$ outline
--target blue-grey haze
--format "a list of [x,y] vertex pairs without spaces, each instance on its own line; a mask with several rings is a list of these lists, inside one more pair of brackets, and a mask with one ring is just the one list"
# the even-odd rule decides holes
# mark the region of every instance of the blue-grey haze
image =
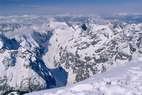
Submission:
[[74,14],[101,14],[105,15],[109,14],[124,13],[142,13],[142,0],[0,0],[0,15],[23,14],[63,14],[67,13]]

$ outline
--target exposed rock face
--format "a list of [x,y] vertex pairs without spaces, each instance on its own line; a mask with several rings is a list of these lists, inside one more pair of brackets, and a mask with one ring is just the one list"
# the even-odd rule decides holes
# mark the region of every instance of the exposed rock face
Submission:
[[[0,85],[0,94],[16,93],[20,93],[31,92],[31,91],[44,89],[63,86],[69,83],[75,83],[85,79],[97,73],[103,72],[118,64],[124,64],[132,60],[132,59],[141,58],[142,50],[141,48],[142,46],[141,42],[142,38],[142,24],[113,23],[101,24],[96,24],[93,22],[88,20],[87,22],[77,21],[79,22],[71,21],[59,21],[56,19],[44,20],[39,23],[35,22],[35,18],[27,24],[25,24],[27,20],[26,18],[16,24],[11,21],[10,24],[0,24]],[[36,20],[40,20],[42,18],[36,18]],[[19,18],[14,18],[18,21]]]
[[[80,24],[81,25],[74,24],[70,27],[68,26],[64,23],[60,23],[54,22],[53,27],[55,29],[55,33],[54,34],[50,41],[51,45],[52,44],[49,48],[49,52],[47,52],[46,58],[48,59],[49,57],[49,62],[55,66],[56,67],[60,66],[64,68],[69,74],[68,79],[68,83],[73,83],[78,82],[87,78],[97,73],[104,72],[114,66],[118,64],[124,64],[132,60],[133,59],[142,57],[141,56],[141,47],[138,45],[141,45],[141,40],[142,24],[131,24],[121,23],[115,24],[117,23],[103,24],[105,25],[91,23],[87,23],[87,26]],[[83,26],[89,28],[82,28]],[[54,66],[49,65],[52,67]]]

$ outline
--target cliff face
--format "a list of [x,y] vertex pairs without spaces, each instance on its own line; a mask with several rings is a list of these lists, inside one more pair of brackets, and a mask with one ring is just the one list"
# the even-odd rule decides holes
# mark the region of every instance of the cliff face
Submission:
[[70,22],[70,26],[64,22],[52,22],[52,28],[55,29],[52,37],[50,40],[51,46],[49,46],[49,51],[45,54],[44,58],[48,59],[47,64],[51,67],[58,67],[60,66],[64,68],[68,73],[69,74],[68,79],[68,83],[73,83],[78,82],[87,78],[97,73],[105,72],[105,71],[118,64],[124,64],[132,60],[137,58],[141,58],[141,40],[142,24],[137,24],[117,23],[101,24],[97,24],[89,22],[84,24],[84,23],[75,24]]

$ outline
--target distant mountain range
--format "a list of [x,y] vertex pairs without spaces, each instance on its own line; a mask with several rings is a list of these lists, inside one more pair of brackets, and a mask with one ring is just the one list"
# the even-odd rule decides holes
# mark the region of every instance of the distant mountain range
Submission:
[[120,14],[116,15],[107,17],[104,18],[112,20],[117,20],[129,23],[142,23],[142,14],[130,14],[132,15],[128,14]]

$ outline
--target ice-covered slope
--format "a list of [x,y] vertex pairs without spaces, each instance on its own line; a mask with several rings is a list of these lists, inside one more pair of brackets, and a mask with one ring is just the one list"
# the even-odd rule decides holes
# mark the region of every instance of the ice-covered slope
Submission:
[[141,81],[142,75],[142,62],[140,61],[135,61],[124,65],[120,65],[115,68],[114,68],[108,72],[103,73],[101,74],[97,74],[89,79],[86,80],[81,82],[74,85],[69,86],[61,88],[49,90],[42,91],[30,93],[25,95],[141,95],[142,93],[142,79]]

